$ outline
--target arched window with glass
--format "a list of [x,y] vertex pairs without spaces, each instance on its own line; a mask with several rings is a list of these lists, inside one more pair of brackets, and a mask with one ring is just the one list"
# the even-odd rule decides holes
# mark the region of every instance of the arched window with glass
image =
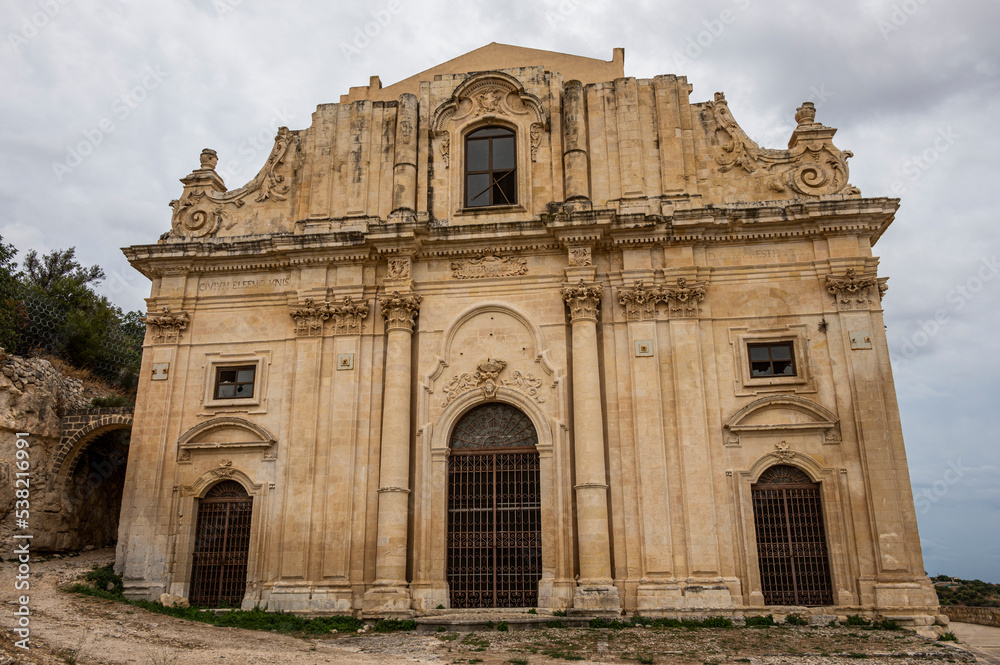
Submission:
[[465,164],[466,178],[465,204],[468,208],[511,205],[517,204],[516,143],[516,133],[508,128],[497,126],[490,126],[473,131],[465,137]]

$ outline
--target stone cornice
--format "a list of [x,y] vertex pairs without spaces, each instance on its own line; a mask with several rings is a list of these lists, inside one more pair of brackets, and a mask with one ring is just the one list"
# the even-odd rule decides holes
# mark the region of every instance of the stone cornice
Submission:
[[620,214],[613,210],[555,211],[525,221],[490,224],[436,225],[425,227],[419,223],[371,224],[367,232],[355,231],[204,238],[199,240],[167,240],[155,245],[138,245],[122,249],[131,264],[150,279],[170,273],[240,272],[287,269],[300,266],[374,260],[376,256],[404,252],[419,256],[452,256],[472,253],[486,244],[494,248],[501,238],[506,251],[548,251],[569,244],[584,243],[606,248],[653,244],[676,245],[734,243],[843,235],[869,236],[873,245],[891,222],[900,201],[888,198],[848,198],[837,195],[821,200],[754,203],[674,209],[662,215]]

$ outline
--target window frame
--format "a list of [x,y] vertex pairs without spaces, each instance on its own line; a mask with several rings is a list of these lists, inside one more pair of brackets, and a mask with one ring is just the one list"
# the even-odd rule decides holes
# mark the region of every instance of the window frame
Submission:
[[[755,329],[743,327],[730,329],[730,342],[733,347],[734,375],[734,395],[739,396],[751,396],[763,393],[792,391],[796,393],[811,393],[817,391],[809,366],[809,340],[807,336],[808,325],[804,324],[793,324],[785,327],[761,329]],[[771,345],[779,343],[790,343],[792,347],[792,360],[796,375],[753,376],[750,361],[750,347],[756,345]]]
[[[462,209],[466,211],[473,211],[503,209],[508,209],[519,205],[519,189],[518,130],[507,126],[498,124],[491,124],[472,128],[463,135],[463,143]],[[496,138],[510,138],[513,143],[512,167],[508,169],[493,169],[493,143]],[[489,194],[489,203],[482,205],[472,205],[470,199],[471,193],[469,183],[470,175],[487,175],[491,183],[485,192]],[[483,141],[488,142],[488,168],[484,170],[470,170],[469,144],[474,141]],[[513,201],[496,202],[493,200],[494,176],[498,171],[507,173],[501,178],[511,178]],[[493,129],[504,130],[509,135],[493,136],[475,138],[474,135],[482,131]]]
[[[789,340],[778,340],[759,342],[747,342],[747,359],[749,363],[750,376],[752,379],[797,377],[797,370],[795,352],[795,340],[787,339]],[[775,360],[773,353],[773,347],[787,346],[790,358],[787,362],[790,362],[792,369],[791,374],[785,373],[775,373],[774,368],[775,362],[786,362],[783,360]],[[762,348],[767,349],[769,357],[767,361],[769,363],[771,372],[770,374],[754,374],[754,362],[764,362],[753,360],[753,350]]]
[[[232,399],[239,400],[253,399],[256,388],[257,380],[257,364],[239,365],[220,365],[215,365],[215,375],[213,385],[213,399],[215,401]],[[224,397],[219,394],[223,385],[232,385],[237,387],[234,392],[238,393],[241,385],[249,385],[252,387],[248,395],[235,395],[231,397]],[[239,373],[249,370],[254,373],[250,382],[239,382]],[[234,381],[223,384],[222,379],[223,372],[231,372],[236,372],[236,376]]]
[[[221,410],[242,411],[253,413],[266,413],[266,400],[263,396],[267,378],[267,370],[270,363],[270,351],[265,351],[246,353],[206,353],[204,368],[204,384],[201,415],[212,415]],[[240,368],[244,369],[254,367],[254,381],[252,395],[244,397],[218,398],[217,388],[219,372]]]

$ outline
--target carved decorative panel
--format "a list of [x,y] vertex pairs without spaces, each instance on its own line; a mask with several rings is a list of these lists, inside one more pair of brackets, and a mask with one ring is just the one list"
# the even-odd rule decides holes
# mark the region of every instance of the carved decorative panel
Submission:
[[454,278],[461,279],[518,276],[527,273],[527,263],[524,258],[516,257],[505,257],[488,250],[482,253],[480,257],[473,259],[461,259],[451,263],[451,268]]
[[537,446],[538,439],[535,428],[530,419],[521,411],[509,405],[500,403],[489,403],[474,408],[459,419],[453,432],[451,446],[453,450],[470,449],[522,448]]

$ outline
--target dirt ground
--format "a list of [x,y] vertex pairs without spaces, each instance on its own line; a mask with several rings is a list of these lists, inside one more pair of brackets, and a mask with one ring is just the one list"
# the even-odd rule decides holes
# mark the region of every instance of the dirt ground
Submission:
[[33,561],[31,571],[31,647],[27,652],[15,646],[12,632],[18,592],[14,587],[17,563],[0,562],[0,587],[4,633],[0,643],[0,665],[109,664],[164,665],[261,665],[439,663],[531,665],[575,661],[602,663],[635,663],[721,665],[734,663],[775,664],[847,664],[862,659],[871,664],[978,662],[975,656],[951,644],[931,641],[905,631],[870,631],[847,627],[827,628],[793,627],[688,630],[631,628],[622,630],[553,628],[507,632],[496,630],[466,633],[335,634],[319,639],[213,626],[156,614],[126,604],[70,594],[57,590],[97,565],[113,561],[113,550],[97,550],[74,557]]

